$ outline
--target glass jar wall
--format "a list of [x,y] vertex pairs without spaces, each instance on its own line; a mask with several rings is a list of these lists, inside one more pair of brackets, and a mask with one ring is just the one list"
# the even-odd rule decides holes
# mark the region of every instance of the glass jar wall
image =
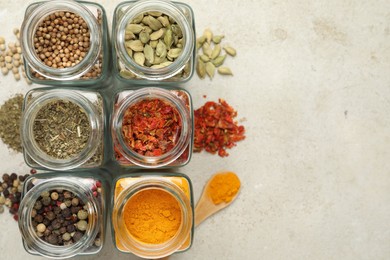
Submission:
[[[114,242],[118,250],[127,253],[131,253],[144,258],[155,259],[164,257],[176,252],[184,251],[190,248],[192,242],[194,225],[194,217],[192,189],[190,180],[185,175],[179,174],[158,173],[138,174],[134,173],[118,178],[116,181],[112,205],[112,220],[113,236]],[[138,215],[147,214],[148,218],[139,218]],[[151,227],[144,230],[143,226]]]
[[105,144],[104,127],[105,115],[104,102],[101,95],[97,92],[92,91],[61,89],[38,89],[32,90],[25,96],[21,126],[21,137],[25,161],[30,167],[39,169],[66,170],[78,168],[89,168],[98,167],[102,165],[104,161],[104,151]]
[[27,8],[21,30],[21,41],[22,52],[24,57],[25,69],[27,76],[32,82],[45,85],[61,85],[74,86],[72,85],[95,87],[103,86],[109,77],[110,45],[108,34],[108,26],[106,14],[104,8],[98,4],[89,2],[81,2],[70,0],[59,0],[34,3]]
[[113,108],[111,126],[111,132],[114,146],[113,151],[114,160],[121,166],[130,167],[154,168],[163,167],[175,167],[182,166],[188,163],[191,157],[192,151],[193,133],[192,129],[193,125],[193,112],[191,98],[187,91],[176,89],[167,90],[165,89],[148,87],[135,90],[129,90],[118,92],[115,98]]
[[114,75],[121,83],[142,84],[155,84],[157,80],[160,85],[165,85],[181,83],[188,81],[192,76],[194,72],[195,48],[195,28],[193,10],[187,5],[182,3],[176,2],[157,0],[142,0],[140,1],[130,1],[124,2],[117,6],[114,13],[113,26],[113,43]]
[[64,172],[58,173],[48,173],[31,176],[24,183],[22,194],[22,200],[19,209],[19,228],[22,236],[24,248],[28,253],[53,258],[63,259],[78,255],[83,255],[96,254],[102,249],[104,241],[106,220],[106,201],[107,183],[104,179],[97,177],[96,173],[83,173],[83,177]]

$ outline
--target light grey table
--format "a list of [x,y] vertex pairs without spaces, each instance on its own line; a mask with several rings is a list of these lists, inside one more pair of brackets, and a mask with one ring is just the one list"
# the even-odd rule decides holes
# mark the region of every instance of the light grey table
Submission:
[[[195,107],[201,106],[205,101],[223,98],[237,110],[247,130],[247,139],[229,151],[230,157],[222,158],[204,153],[194,155],[190,164],[180,170],[193,178],[195,200],[199,198],[204,183],[214,172],[226,169],[236,172],[242,180],[242,191],[237,201],[230,207],[209,219],[197,228],[193,245],[188,252],[176,255],[171,259],[390,259],[390,253],[390,79],[390,1],[365,2],[345,0],[315,1],[256,1],[252,0],[234,1],[203,0],[187,1],[195,11],[198,34],[208,26],[216,33],[226,35],[225,41],[238,49],[238,56],[233,59],[227,59],[226,64],[234,71],[234,77],[217,77],[213,80],[199,80],[196,75],[186,86],[193,96]],[[24,252],[16,223],[8,213],[0,215],[0,259],[29,259],[33,257]],[[25,8],[32,0],[0,0],[0,34],[10,39],[13,28],[21,24]],[[21,155],[10,151],[0,143],[1,172],[28,172]],[[0,103],[15,93],[25,92],[31,88],[22,81],[15,83],[11,74],[6,77],[0,75]],[[112,241],[108,240],[100,255],[81,259],[137,259],[133,256],[122,254],[113,248]],[[119,0],[97,1],[105,7],[110,19]]]

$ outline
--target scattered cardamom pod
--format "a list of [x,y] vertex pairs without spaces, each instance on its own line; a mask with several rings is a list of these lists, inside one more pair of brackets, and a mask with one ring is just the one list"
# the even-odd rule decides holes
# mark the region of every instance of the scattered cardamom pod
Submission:
[[225,46],[224,49],[226,52],[228,54],[233,57],[236,56],[236,51],[233,47],[227,46]]
[[211,57],[209,58],[214,59],[219,56],[220,52],[221,52],[221,48],[220,44],[219,44],[215,45],[215,46],[211,54]]
[[217,67],[221,66],[223,63],[226,57],[226,53],[225,55],[219,56],[211,62],[213,63],[216,67]]
[[134,55],[134,60],[138,65],[143,66],[145,62],[145,57],[143,52],[135,52]]
[[212,40],[215,44],[219,44],[224,37],[224,35],[215,35],[217,36],[213,36]]
[[206,73],[205,64],[202,60],[198,59],[197,61],[196,70],[199,77],[200,78],[202,79],[205,78]]
[[199,56],[200,58],[203,62],[207,62],[211,60],[210,59],[207,55],[203,54]]
[[213,63],[209,62],[208,61],[205,65],[206,72],[207,74],[210,78],[211,80],[214,76],[215,72],[215,67]]
[[210,44],[213,37],[213,33],[212,32],[208,27],[204,32],[203,34],[205,37],[208,44]]
[[218,69],[218,73],[222,75],[233,75],[233,74],[230,68],[226,67],[219,67]]
[[211,57],[212,51],[212,50],[209,43],[205,42],[202,47],[203,53],[209,57]]

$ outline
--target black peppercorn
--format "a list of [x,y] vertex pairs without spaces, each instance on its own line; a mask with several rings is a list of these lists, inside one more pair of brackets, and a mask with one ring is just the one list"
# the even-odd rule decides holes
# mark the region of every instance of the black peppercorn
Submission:
[[49,197],[43,197],[41,200],[42,204],[46,206],[50,205],[51,201],[51,198]]
[[7,197],[5,198],[9,197],[10,191],[9,193],[8,189],[4,189],[3,192],[4,197]]
[[8,181],[10,177],[9,174],[5,173],[4,173],[2,177],[3,181],[6,182]]
[[34,209],[39,210],[43,207],[42,206],[41,200],[40,202],[39,200],[35,202]]
[[23,175],[19,175],[19,179],[21,183],[22,182],[25,180],[25,176]]
[[58,239],[56,235],[52,234],[48,236],[46,241],[51,244],[56,245],[58,243]]
[[82,207],[72,206],[71,209],[71,213],[73,214],[77,214],[78,212],[81,208]]
[[55,215],[53,211],[48,211],[50,212],[47,212],[45,217],[49,220],[52,221],[55,217]]
[[12,181],[16,179],[18,178],[16,177],[18,177],[16,173],[12,173],[10,176],[10,178]]
[[62,234],[63,234],[67,232],[66,226],[65,228],[64,226],[59,229],[61,235]]
[[73,240],[76,242],[80,240],[82,237],[83,235],[84,234],[78,231],[73,235]]
[[34,221],[36,221],[38,223],[42,223],[43,219],[44,219],[42,215],[38,214],[34,217]]
[[56,219],[54,219],[51,224],[54,230],[55,229],[59,229],[61,227],[61,223]]
[[65,218],[69,218],[72,214],[70,209],[68,208],[64,208],[66,209],[62,210],[62,216]]
[[75,226],[72,224],[71,224],[67,226],[67,232],[70,233],[74,232],[75,230]]
[[60,214],[61,210],[61,208],[57,206],[55,207],[54,207],[53,211],[56,215],[59,214]]
[[50,224],[50,220],[49,220],[46,218],[44,218],[42,222],[45,226],[51,225]]

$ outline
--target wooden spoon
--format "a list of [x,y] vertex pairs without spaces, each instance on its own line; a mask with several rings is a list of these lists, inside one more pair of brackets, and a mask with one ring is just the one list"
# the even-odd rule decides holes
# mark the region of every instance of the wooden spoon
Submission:
[[[208,192],[207,192],[212,179],[213,179],[215,175],[213,175],[208,181],[204,187],[203,192],[195,208],[195,227],[196,227],[209,217],[230,205],[237,197],[239,193],[239,189],[237,192],[232,198],[233,199],[229,202],[223,202],[217,205],[213,203],[212,199],[209,196]],[[161,258],[158,260],[168,260],[170,256],[166,256],[168,257]]]

